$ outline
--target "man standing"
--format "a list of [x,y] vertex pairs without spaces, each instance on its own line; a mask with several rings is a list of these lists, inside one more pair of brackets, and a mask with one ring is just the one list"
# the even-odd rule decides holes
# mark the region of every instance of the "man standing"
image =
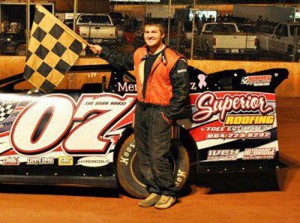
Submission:
[[145,183],[150,194],[146,199],[139,202],[139,206],[144,207],[149,207],[155,205],[155,208],[162,209],[168,208],[176,202],[176,195],[175,178],[171,161],[171,128],[177,117],[183,110],[189,95],[189,85],[186,59],[181,55],[166,46],[163,42],[165,35],[165,28],[163,24],[154,20],[147,20],[144,25],[144,40],[146,45],[137,49],[132,55],[111,52],[108,48],[102,47],[98,45],[90,45],[92,52],[100,54],[100,57],[106,60],[113,66],[121,67],[131,71],[134,67],[137,86],[137,94],[138,100],[135,113],[135,122],[134,131],[137,155],[139,159],[141,171],[145,181]]

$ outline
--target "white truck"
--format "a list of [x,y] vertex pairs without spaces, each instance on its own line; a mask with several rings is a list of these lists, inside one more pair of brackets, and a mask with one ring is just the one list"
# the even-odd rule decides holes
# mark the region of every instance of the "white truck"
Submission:
[[114,25],[112,20],[109,14],[80,14],[77,19],[76,24],[76,32],[90,43],[97,44],[101,43],[102,45],[117,46],[118,40],[118,30],[116,26]]
[[256,35],[249,33],[241,33],[235,23],[205,23],[202,28],[200,33],[195,36],[195,50],[196,54],[199,53],[204,53],[212,59],[213,55],[218,54],[239,54],[248,55],[255,54],[257,49],[257,40]]
[[262,50],[269,51],[273,53],[277,53],[286,55],[291,60],[295,60],[299,59],[300,49],[300,23],[279,23],[275,28],[273,32],[271,33],[267,33],[259,32],[258,31],[257,36],[259,39],[259,48]]

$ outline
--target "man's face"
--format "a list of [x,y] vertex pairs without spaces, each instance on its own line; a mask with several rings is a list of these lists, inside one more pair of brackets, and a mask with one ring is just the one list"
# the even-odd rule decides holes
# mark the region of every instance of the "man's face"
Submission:
[[160,27],[156,25],[146,25],[144,29],[144,38],[145,42],[148,47],[159,47],[161,44],[164,37],[164,34],[160,31]]

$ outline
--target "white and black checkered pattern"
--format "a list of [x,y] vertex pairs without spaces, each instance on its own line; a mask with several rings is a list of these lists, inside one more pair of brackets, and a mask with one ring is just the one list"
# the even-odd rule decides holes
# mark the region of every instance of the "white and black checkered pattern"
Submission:
[[249,83],[249,81],[248,77],[243,77],[241,81],[241,84],[244,85],[251,85],[251,83]]
[[14,110],[17,104],[16,102],[8,101],[0,101],[0,123],[1,123],[7,119]]
[[51,92],[61,81],[70,68],[75,63],[78,58],[80,53],[84,50],[88,43],[70,29],[53,15],[40,5],[36,5],[34,21],[31,30],[31,34],[26,61],[26,65],[24,71],[24,77],[30,81],[36,88],[47,93]]

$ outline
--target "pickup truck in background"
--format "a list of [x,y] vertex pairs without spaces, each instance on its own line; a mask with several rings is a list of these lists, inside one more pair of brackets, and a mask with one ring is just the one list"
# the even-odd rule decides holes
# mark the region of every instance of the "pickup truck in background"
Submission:
[[77,34],[78,34],[89,42],[95,44],[108,45],[112,47],[117,46],[118,40],[118,30],[116,26],[114,24],[109,14],[80,14],[77,19],[76,24],[76,30]]
[[215,54],[234,54],[249,55],[256,54],[257,50],[257,46],[258,42],[255,34],[247,33],[241,33],[237,27],[236,23],[205,23],[202,27],[201,32],[195,36],[195,51],[196,55],[200,53],[205,53],[211,60]]
[[7,28],[7,29],[0,33],[0,55],[12,55],[25,56],[26,54],[26,41],[25,30],[22,24],[21,23],[11,22]]
[[260,32],[256,33],[259,40],[259,49],[267,51],[274,53],[277,53],[286,55],[289,59],[290,60],[299,60],[300,48],[300,23],[279,23],[274,29],[272,33]]

